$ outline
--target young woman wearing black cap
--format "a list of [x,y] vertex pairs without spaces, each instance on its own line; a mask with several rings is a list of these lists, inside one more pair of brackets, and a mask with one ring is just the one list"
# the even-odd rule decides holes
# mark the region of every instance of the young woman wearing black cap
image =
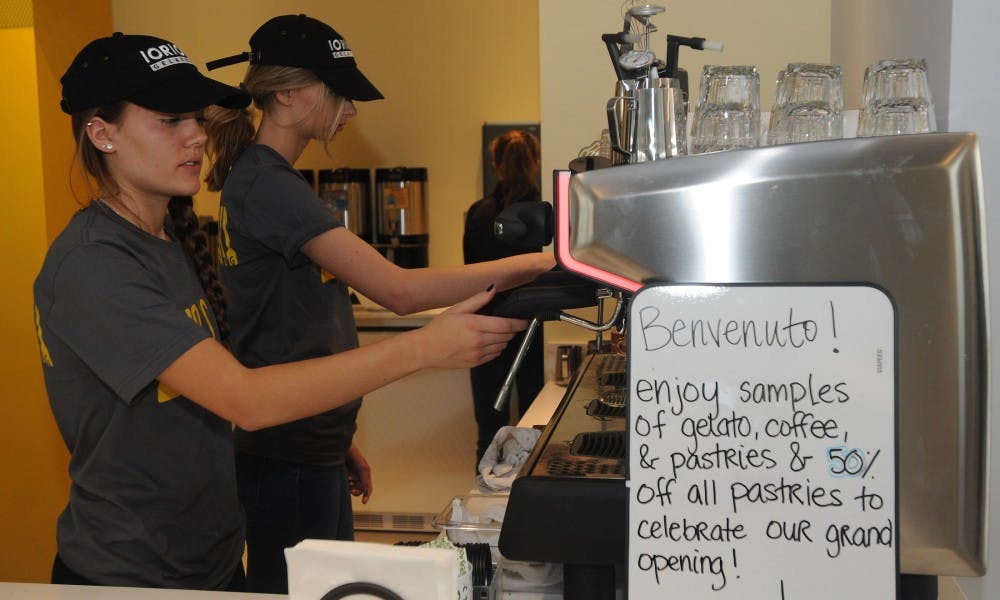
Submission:
[[55,583],[206,589],[242,589],[244,524],[238,501],[230,422],[248,431],[305,418],[350,403],[358,396],[424,367],[466,367],[493,358],[526,323],[471,314],[493,295],[483,291],[436,319],[427,327],[360,350],[272,367],[251,369],[240,364],[218,340],[226,333],[225,307],[204,238],[190,209],[190,196],[198,190],[205,136],[201,110],[210,104],[237,109],[250,101],[243,92],[202,76],[184,53],[169,41],[147,36],[117,34],[91,42],[78,54],[62,79],[62,110],[71,115],[79,160],[98,188],[94,200],[76,214],[51,245],[34,286],[35,318],[46,386],[53,415],[69,449],[70,499],[57,524],[57,551],[52,578]]
[[[524,283],[555,265],[552,257],[539,253],[463,267],[404,269],[386,260],[371,246],[350,232],[328,212],[293,165],[311,140],[329,141],[355,113],[354,101],[382,99],[382,95],[358,69],[352,52],[342,37],[328,25],[304,15],[285,15],[268,21],[249,38],[250,52],[209,63],[209,68],[250,60],[243,84],[263,116],[255,132],[249,111],[213,110],[209,123],[209,156],[214,158],[208,188],[221,189],[221,276],[229,294],[233,352],[247,365],[261,365],[341,352],[358,346],[347,284],[399,315],[450,304],[494,281],[500,290]],[[315,418],[257,432],[236,431],[237,467],[242,501],[248,518],[248,586],[251,591],[284,593],[287,583],[283,549],[305,538],[353,539],[353,520],[349,492],[366,498],[371,491],[370,471],[352,440],[361,397],[353,403]]]

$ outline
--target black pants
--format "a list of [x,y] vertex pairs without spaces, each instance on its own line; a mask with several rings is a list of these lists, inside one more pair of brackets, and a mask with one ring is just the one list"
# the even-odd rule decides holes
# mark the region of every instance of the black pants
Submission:
[[[511,415],[509,400],[503,411],[497,412],[493,408],[498,393],[519,349],[524,336],[523,331],[513,338],[499,357],[488,363],[470,369],[470,376],[474,405],[474,410],[478,428],[476,466],[500,427],[510,424]],[[519,400],[519,413],[518,417],[522,416],[544,385],[544,344],[540,330],[535,336],[516,376],[515,383]]]
[[284,550],[305,539],[353,540],[353,516],[347,471],[344,466],[319,466],[298,464],[236,452],[236,465],[240,499],[247,517],[247,591],[255,593],[287,594],[288,578]]
[[[80,575],[68,567],[61,559],[57,552],[54,559],[51,576],[51,584],[78,585],[101,585]],[[246,590],[246,579],[242,563],[240,563],[228,585],[223,591],[242,592]]]

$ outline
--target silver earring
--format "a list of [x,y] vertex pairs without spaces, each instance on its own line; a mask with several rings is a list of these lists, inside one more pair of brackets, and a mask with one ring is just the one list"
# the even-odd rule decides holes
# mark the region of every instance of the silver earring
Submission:
[[109,151],[113,149],[113,145],[109,143],[106,143],[101,146],[104,148],[104,149]]

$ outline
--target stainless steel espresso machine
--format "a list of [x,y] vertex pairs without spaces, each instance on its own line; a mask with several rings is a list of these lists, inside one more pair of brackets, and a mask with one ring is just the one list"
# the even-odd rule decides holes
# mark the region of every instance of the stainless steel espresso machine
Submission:
[[[819,284],[865,282],[885,290],[896,305],[898,324],[898,528],[903,599],[935,598],[936,575],[976,576],[985,573],[988,450],[988,326],[984,211],[978,141],[972,133],[940,133],[815,142],[674,158],[578,173],[556,172],[553,227],[557,260],[563,270],[624,303],[647,282],[718,284]],[[621,584],[628,551],[627,491],[628,356],[614,353],[588,355],[512,488],[499,544],[505,558],[564,563],[566,598],[612,598]],[[608,318],[611,328],[627,331],[624,310]]]

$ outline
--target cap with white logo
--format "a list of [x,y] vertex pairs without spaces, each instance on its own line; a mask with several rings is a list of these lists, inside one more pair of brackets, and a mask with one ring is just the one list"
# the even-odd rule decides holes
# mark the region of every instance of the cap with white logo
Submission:
[[249,105],[250,97],[240,90],[204,76],[186,55],[174,44],[164,39],[142,35],[128,35],[117,32],[111,36],[94,40],[80,51],[60,80],[62,87],[61,109],[70,114],[123,101],[129,101],[149,109],[169,113],[184,113],[196,111],[213,104],[231,108],[241,108]]
[[383,95],[358,69],[353,53],[342,36],[329,26],[319,20],[300,14],[296,15],[285,15],[273,18],[260,27],[249,39],[251,51],[209,62],[206,67],[210,70],[249,60],[250,64],[298,67],[311,70],[335,93],[352,100],[364,101],[382,99]]

